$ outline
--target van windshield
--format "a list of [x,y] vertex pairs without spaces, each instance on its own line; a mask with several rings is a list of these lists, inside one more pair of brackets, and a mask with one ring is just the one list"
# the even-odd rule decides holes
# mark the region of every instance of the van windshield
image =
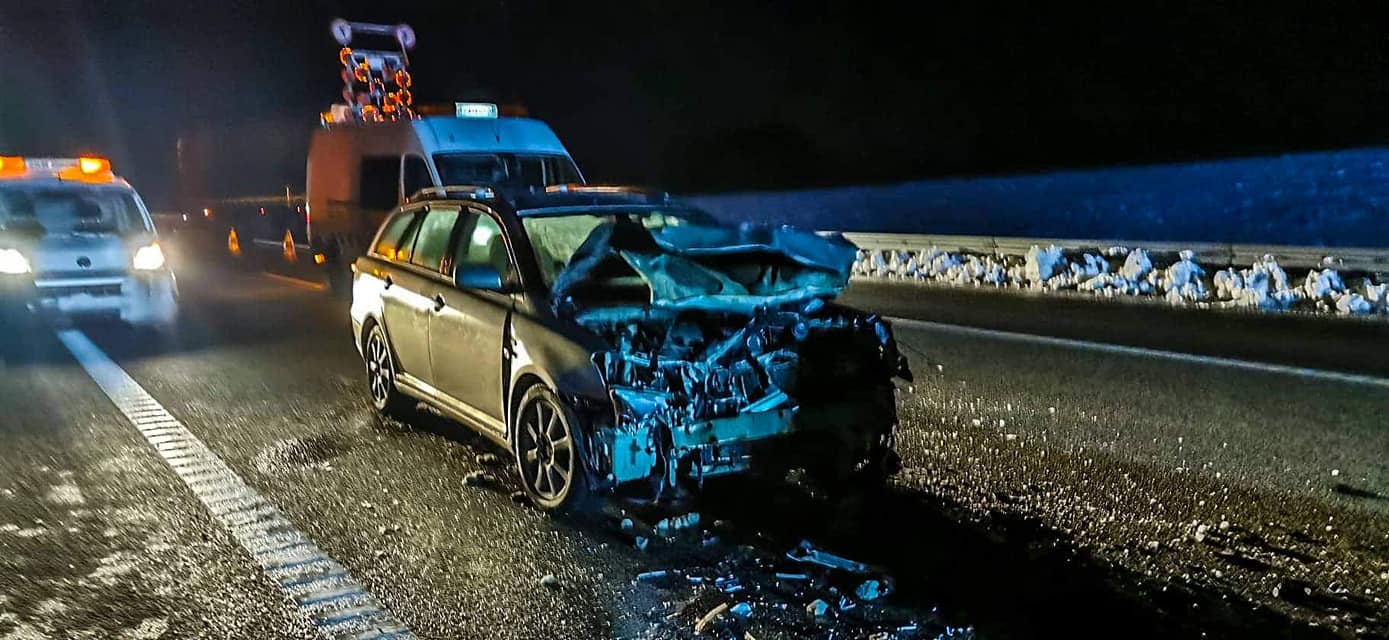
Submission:
[[442,186],[461,185],[482,185],[522,189],[547,187],[552,185],[582,183],[581,179],[572,159],[562,155],[532,155],[497,153],[448,153],[435,155],[434,159]]
[[58,186],[36,186],[17,184],[0,184],[0,229],[51,235],[82,233],[124,234],[150,230],[132,193],[126,189],[70,185]]

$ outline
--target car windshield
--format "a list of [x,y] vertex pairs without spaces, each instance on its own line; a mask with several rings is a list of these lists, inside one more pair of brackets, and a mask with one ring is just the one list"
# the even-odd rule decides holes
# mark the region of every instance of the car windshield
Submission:
[[526,155],[499,153],[449,153],[435,154],[434,159],[441,183],[445,185],[488,185],[515,188],[542,188],[553,185],[578,183],[583,182],[572,160],[564,155]]
[[124,234],[149,230],[148,226],[132,193],[126,189],[70,185],[56,186],[37,186],[10,184],[0,186],[0,229],[51,235],[82,233],[109,233]]
[[651,230],[692,224],[711,225],[716,223],[704,213],[690,209],[597,211],[557,215],[524,216],[522,223],[533,250],[537,264],[547,287],[553,286],[557,276],[567,265],[574,254],[597,227],[622,217],[639,222],[646,228]]

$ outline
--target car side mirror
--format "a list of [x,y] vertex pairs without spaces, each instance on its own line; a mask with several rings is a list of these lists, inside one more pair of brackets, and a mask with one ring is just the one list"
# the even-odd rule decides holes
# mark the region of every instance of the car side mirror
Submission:
[[455,267],[455,283],[459,288],[489,290],[504,293],[509,293],[519,290],[519,282],[513,271],[509,270],[504,274],[500,272],[491,264],[468,264]]

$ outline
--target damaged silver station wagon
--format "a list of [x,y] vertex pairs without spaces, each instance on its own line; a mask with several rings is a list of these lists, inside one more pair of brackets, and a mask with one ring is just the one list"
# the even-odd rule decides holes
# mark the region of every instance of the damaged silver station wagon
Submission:
[[710,477],[752,470],[777,475],[799,468],[829,481],[878,480],[895,471],[895,380],[912,376],[886,322],[831,302],[845,288],[856,249],[845,240],[793,229],[721,226],[701,212],[670,202],[666,196],[610,187],[552,187],[545,192],[503,197],[485,186],[426,189],[388,217],[366,255],[356,260],[351,313],[356,342],[366,364],[371,400],[380,412],[398,415],[422,402],[471,426],[511,450],[526,489],[535,503],[552,511],[580,508],[590,496],[625,487],[659,499]]

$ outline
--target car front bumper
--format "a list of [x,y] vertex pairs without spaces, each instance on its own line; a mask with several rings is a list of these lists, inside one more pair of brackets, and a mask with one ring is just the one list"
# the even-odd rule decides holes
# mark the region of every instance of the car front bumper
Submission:
[[107,277],[88,278],[78,277],[39,277],[34,279],[29,306],[41,314],[68,317],[101,316],[114,317],[133,325],[160,325],[172,323],[177,315],[177,283],[172,271],[163,270],[149,273],[136,273]]

